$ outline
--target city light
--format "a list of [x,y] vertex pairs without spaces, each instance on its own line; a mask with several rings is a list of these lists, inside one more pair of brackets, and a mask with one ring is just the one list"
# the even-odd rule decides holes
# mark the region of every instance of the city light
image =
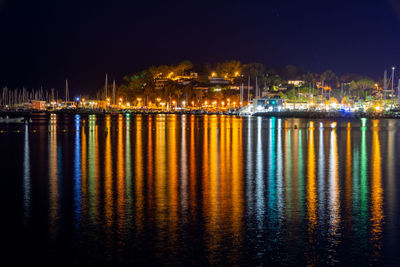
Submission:
[[365,118],[361,118],[361,127],[366,127],[367,123],[367,119]]

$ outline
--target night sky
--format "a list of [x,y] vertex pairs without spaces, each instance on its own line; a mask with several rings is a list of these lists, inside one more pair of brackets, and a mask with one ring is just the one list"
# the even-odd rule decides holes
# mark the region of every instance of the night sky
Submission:
[[138,71],[151,65],[172,64],[187,59],[195,63],[213,63],[225,60],[236,59],[245,62],[262,62],[268,67],[277,68],[291,64],[319,73],[329,68],[339,74],[358,73],[380,79],[384,69],[400,63],[400,4],[395,0],[373,0],[353,1],[347,0],[291,1],[287,0],[265,1],[186,1],[182,2],[168,1],[124,1],[0,0],[0,86],[36,88],[40,86],[62,89],[66,78],[70,81],[72,92],[95,92],[104,82],[105,73],[120,81],[123,76]]

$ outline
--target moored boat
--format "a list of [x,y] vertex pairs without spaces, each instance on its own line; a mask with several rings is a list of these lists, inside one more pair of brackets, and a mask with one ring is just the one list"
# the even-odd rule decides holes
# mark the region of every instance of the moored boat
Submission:
[[24,121],[24,117],[10,118],[7,116],[4,118],[0,117],[0,123],[23,123]]

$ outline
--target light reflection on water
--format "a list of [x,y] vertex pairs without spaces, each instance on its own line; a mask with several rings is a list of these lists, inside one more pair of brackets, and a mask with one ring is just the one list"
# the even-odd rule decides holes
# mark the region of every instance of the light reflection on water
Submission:
[[[369,121],[365,127],[358,121],[347,122],[335,129],[319,127],[320,121],[309,122],[297,119],[175,115],[138,116],[76,116],[69,122],[53,114],[48,121],[47,144],[47,205],[35,199],[35,195],[42,193],[31,186],[43,182],[36,169],[43,165],[42,158],[36,156],[44,149],[29,143],[42,137],[26,126],[24,135],[22,185],[24,224],[33,229],[42,221],[39,204],[48,207],[47,220],[49,228],[39,241],[39,248],[52,244],[51,251],[69,251],[74,263],[80,257],[92,262],[117,262],[188,264],[243,264],[256,265],[264,263],[297,264],[306,265],[365,262],[395,263],[400,258],[386,247],[400,245],[396,238],[400,227],[394,217],[398,203],[396,172],[396,126],[389,122]],[[73,239],[63,239],[67,232]],[[324,125],[330,125],[329,121],[322,121]]]

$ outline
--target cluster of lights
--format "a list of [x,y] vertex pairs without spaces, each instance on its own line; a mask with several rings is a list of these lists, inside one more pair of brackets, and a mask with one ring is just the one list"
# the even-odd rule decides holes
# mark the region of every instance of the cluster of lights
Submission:
[[[234,73],[234,77],[239,77],[240,75],[239,71],[237,71]],[[216,72],[212,72],[211,75],[211,77],[217,77],[217,73]],[[224,76],[224,79],[228,79],[229,75],[227,72]]]

